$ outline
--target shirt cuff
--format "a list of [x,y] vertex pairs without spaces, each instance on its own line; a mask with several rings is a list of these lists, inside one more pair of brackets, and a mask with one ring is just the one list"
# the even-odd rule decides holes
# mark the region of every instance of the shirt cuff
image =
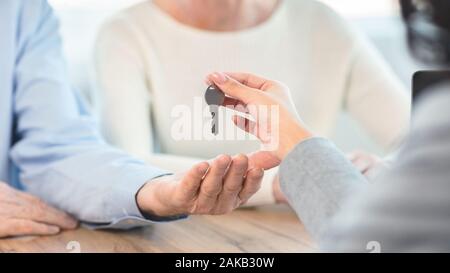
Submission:
[[95,230],[100,229],[109,229],[126,230],[143,227],[150,226],[156,223],[163,223],[171,221],[187,219],[187,216],[171,217],[166,218],[159,220],[149,220],[144,218],[132,216],[128,216],[116,220],[110,223],[104,224],[99,224],[83,223],[82,226],[86,228]]
[[157,222],[165,222],[179,220],[187,218],[187,215],[164,217],[155,216],[141,212],[137,204],[136,195],[141,188],[147,183],[151,183],[151,180],[171,174],[172,173],[161,171],[155,174],[155,169],[150,168],[139,173],[135,173],[133,177],[130,177],[128,183],[123,183],[116,189],[112,191],[113,196],[111,200],[115,200],[117,204],[121,204],[122,208],[123,216],[115,218],[111,223],[84,223],[83,226],[92,229],[129,229],[151,225]]

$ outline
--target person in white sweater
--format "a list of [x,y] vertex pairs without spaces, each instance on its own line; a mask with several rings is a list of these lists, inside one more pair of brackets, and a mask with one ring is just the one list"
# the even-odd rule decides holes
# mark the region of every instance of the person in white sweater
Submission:
[[[378,144],[388,150],[399,141],[408,125],[410,114],[410,100],[403,86],[370,43],[344,20],[323,4],[312,0],[156,0],[142,2],[115,15],[101,29],[96,46],[96,65],[103,126],[106,137],[111,143],[137,156],[147,159],[157,166],[174,171],[185,168],[204,158],[209,158],[221,153],[250,153],[260,148],[257,139],[235,140],[224,137],[229,130],[235,130],[228,110],[220,109],[221,123],[218,137],[205,139],[178,139],[173,136],[173,109],[182,104],[194,109],[195,98],[201,98],[205,90],[203,77],[211,71],[250,71],[271,78],[276,78],[290,86],[295,91],[291,95],[302,118],[318,135],[329,137],[335,127],[338,116],[342,111],[348,111]],[[253,198],[251,204],[271,203],[277,195],[282,200],[277,189],[277,168],[266,173],[260,193]]]

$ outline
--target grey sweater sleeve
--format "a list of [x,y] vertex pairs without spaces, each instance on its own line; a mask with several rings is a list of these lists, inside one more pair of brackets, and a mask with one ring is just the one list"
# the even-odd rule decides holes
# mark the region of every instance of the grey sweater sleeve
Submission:
[[353,252],[450,252],[450,107],[450,84],[440,91],[438,90],[425,97],[415,110],[415,117],[410,136],[399,153],[396,162],[387,172],[379,175],[374,183],[368,183],[351,165],[340,151],[329,142],[323,139],[311,139],[300,144],[290,153],[281,167],[281,185],[293,207],[322,250],[326,251]]
[[299,144],[286,158],[280,168],[280,178],[282,190],[287,196],[292,206],[303,222],[306,228],[316,241],[320,242],[325,236],[332,218],[341,208],[345,202],[351,196],[362,190],[368,183],[364,176],[357,170],[341,151],[339,151],[333,143],[323,138],[312,138]]

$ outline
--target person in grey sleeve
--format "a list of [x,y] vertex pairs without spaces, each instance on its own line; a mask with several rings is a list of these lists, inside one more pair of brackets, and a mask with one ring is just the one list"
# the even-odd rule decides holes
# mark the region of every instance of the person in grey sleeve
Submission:
[[[213,82],[229,96],[224,105],[245,107],[252,120],[240,116],[234,118],[236,125],[242,129],[259,137],[263,144],[275,137],[280,141],[278,147],[272,151],[262,152],[253,164],[259,164],[267,168],[281,163],[280,175],[282,189],[287,196],[292,206],[322,250],[333,252],[366,252],[370,249],[385,252],[450,252],[450,80],[437,83],[423,95],[414,112],[414,119],[409,137],[403,147],[394,166],[379,176],[374,183],[370,183],[355,168],[342,152],[328,140],[315,136],[302,122],[290,101],[288,88],[280,83],[249,74],[231,73],[215,73],[208,76],[208,82]],[[431,61],[450,67],[450,2],[442,0],[415,1],[401,0],[403,14],[408,26],[410,44],[414,53],[423,60]],[[255,106],[278,106],[280,119],[269,118],[249,109]],[[263,128],[272,128],[274,122],[280,130],[268,132]]]

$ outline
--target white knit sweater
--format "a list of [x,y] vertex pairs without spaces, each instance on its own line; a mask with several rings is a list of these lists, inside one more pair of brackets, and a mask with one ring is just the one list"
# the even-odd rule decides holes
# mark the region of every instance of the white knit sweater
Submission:
[[[138,4],[114,16],[101,30],[96,49],[96,65],[102,105],[102,119],[107,137],[113,144],[131,153],[148,159],[154,164],[176,171],[187,168],[198,160],[212,158],[221,153],[232,154],[251,152],[260,148],[256,140],[183,140],[177,140],[172,133],[173,125],[176,121],[170,112],[178,105],[194,106],[194,97],[201,97],[206,88],[203,79],[211,71],[230,71],[251,72],[284,82],[291,88],[293,99],[303,120],[317,133],[324,136],[330,136],[340,111],[348,111],[381,146],[387,148],[401,136],[409,121],[410,103],[407,94],[390,69],[370,44],[346,22],[323,4],[309,0],[285,0],[269,20],[256,27],[238,32],[215,32],[200,30],[181,24],[149,1]],[[272,201],[270,186],[275,174],[276,170],[266,175],[261,193],[253,199],[253,203]],[[229,111],[220,113],[227,120],[221,134],[233,129]],[[155,142],[166,156],[155,155]]]

